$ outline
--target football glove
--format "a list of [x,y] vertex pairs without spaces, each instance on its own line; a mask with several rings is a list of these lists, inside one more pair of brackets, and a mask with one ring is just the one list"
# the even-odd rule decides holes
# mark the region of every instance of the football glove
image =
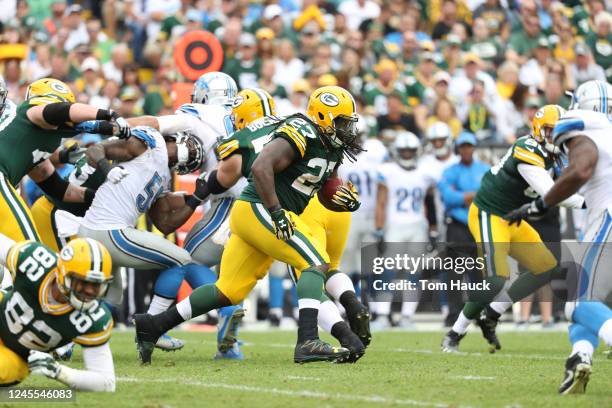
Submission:
[[516,224],[518,226],[525,219],[531,216],[536,216],[543,215],[547,210],[546,205],[541,197],[537,199],[525,204],[503,216],[503,219],[509,222],[510,225]]
[[113,135],[118,137],[121,139],[126,139],[130,137],[131,133],[130,127],[126,119],[120,116],[117,112],[114,111],[110,114],[116,127],[115,131]]
[[123,179],[129,175],[129,171],[120,166],[115,166],[108,172],[107,176],[107,180],[111,181],[113,184],[117,184],[123,180]]
[[427,247],[427,252],[431,252],[435,251],[438,247],[439,236],[439,232],[436,230],[430,230],[429,233],[428,240],[429,238],[429,243]]
[[60,163],[67,164],[74,164],[82,157],[86,150],[85,148],[80,147],[77,142],[64,144],[61,146],[58,154]]
[[201,201],[207,198],[208,194],[207,184],[207,180],[208,172],[202,172],[196,180],[195,184],[195,188],[193,196]]
[[346,211],[353,212],[357,210],[360,206],[359,195],[356,188],[350,181],[345,185],[340,186],[333,196],[331,201]]
[[52,379],[56,379],[61,371],[61,367],[59,363],[54,360],[50,354],[38,351],[32,350],[29,355],[28,359],[28,363],[29,369],[32,374],[42,375]]
[[290,214],[285,210],[278,206],[275,208],[269,209],[270,214],[274,224],[275,232],[277,239],[286,241],[290,239],[294,234],[295,224],[292,219]]

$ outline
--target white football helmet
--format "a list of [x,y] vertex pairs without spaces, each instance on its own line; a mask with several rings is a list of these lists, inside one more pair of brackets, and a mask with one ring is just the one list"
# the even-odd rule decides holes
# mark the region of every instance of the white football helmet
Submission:
[[[450,153],[452,146],[452,133],[450,127],[446,123],[442,122],[434,122],[427,130],[426,137],[428,142],[432,145],[432,151],[436,157],[443,157]],[[443,140],[443,143],[438,141]]]
[[232,106],[234,99],[238,93],[238,89],[235,81],[227,74],[220,72],[210,72],[204,74],[195,82],[191,98],[192,103],[197,103],[213,105],[221,105]]
[[612,85],[608,84],[607,82],[595,80],[591,80],[580,85],[572,95],[572,101],[570,105],[570,109],[576,109],[594,111],[607,115],[608,119],[612,121]]
[[202,143],[199,138],[189,132],[185,131],[186,132],[178,132],[176,136],[177,154],[177,161],[172,167],[179,175],[183,175],[191,173],[202,168],[205,161],[205,153]]
[[417,165],[421,144],[417,136],[411,132],[407,131],[399,131],[393,144],[393,156],[397,163],[403,168],[409,170],[414,169]]

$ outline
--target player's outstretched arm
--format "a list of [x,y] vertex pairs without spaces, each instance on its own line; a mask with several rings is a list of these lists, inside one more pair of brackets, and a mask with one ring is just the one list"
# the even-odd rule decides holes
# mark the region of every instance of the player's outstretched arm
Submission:
[[56,129],[57,127],[71,123],[77,124],[82,122],[94,120],[107,121],[111,121],[120,129],[117,133],[120,138],[128,138],[130,133],[130,128],[126,120],[111,110],[101,109],[88,105],[80,103],[57,102],[48,104],[35,106],[28,109],[27,114],[28,119],[36,125],[44,129]]
[[[525,163],[521,163],[516,167],[523,178],[536,192],[539,196],[544,197],[550,190],[554,184],[554,181],[550,174],[542,167]],[[562,206],[569,208],[576,208],[578,209],[583,208],[585,198],[578,194],[574,194],[559,203]]]
[[84,391],[105,392],[115,392],[115,376],[114,367],[110,345],[106,343],[102,345],[94,347],[83,347],[83,358],[86,370],[74,369],[58,363],[50,354],[36,351],[32,351],[28,359],[28,364],[32,374],[42,375],[59,381],[75,389]]
[[567,142],[569,150],[569,165],[563,172],[543,199],[545,206],[549,207],[557,205],[577,192],[592,176],[598,161],[598,151],[595,143],[585,136],[576,136]]

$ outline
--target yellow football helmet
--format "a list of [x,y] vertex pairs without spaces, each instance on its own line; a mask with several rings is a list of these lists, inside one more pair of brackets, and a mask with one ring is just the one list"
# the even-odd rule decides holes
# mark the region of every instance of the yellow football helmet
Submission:
[[276,115],[275,108],[275,103],[273,97],[265,90],[258,88],[248,88],[239,92],[234,100],[232,107],[232,113],[236,130],[242,129],[252,122],[264,116]]
[[552,131],[560,117],[566,112],[561,106],[549,104],[542,107],[536,112],[532,120],[533,136],[539,143],[545,145],[552,142]]
[[308,101],[307,110],[307,115],[312,121],[316,123],[332,145],[337,148],[343,147],[347,151],[356,149],[360,149],[357,143],[357,131],[356,124],[358,120],[355,101],[350,93],[341,87],[337,86],[325,86],[317,89],[312,93]]
[[61,81],[51,78],[42,78],[29,85],[27,89],[25,99],[27,100],[38,97],[40,99],[38,104],[52,103],[57,102],[64,102],[75,103],[76,99],[74,94],[68,85]]
[[98,300],[105,296],[109,284],[112,280],[112,261],[108,250],[98,241],[88,238],[78,238],[71,241],[61,249],[57,265],[59,286],[61,291],[69,300],[71,305],[77,310],[86,311],[95,306]]

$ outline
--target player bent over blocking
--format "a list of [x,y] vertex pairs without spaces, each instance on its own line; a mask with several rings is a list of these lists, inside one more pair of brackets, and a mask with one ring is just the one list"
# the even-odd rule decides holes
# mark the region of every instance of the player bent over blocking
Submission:
[[[451,329],[443,339],[441,347],[443,352],[454,352],[458,350],[459,343],[466,333],[471,321],[475,319],[488,343],[490,353],[502,348],[495,331],[499,317],[515,302],[519,301],[549,281],[558,267],[555,257],[542,241],[537,231],[527,221],[514,225],[502,217],[511,210],[531,201],[534,196],[544,196],[554,184],[550,172],[555,162],[555,157],[559,152],[552,143],[552,130],[563,113],[563,109],[556,105],[546,105],[537,111],[532,121],[533,134],[519,138],[508,150],[504,157],[484,175],[481,185],[468,211],[468,227],[478,247],[479,255],[486,258],[486,275],[482,277],[490,284],[491,292],[472,294]],[[510,274],[508,260],[509,255],[526,268],[528,272],[521,274],[510,287],[492,302],[494,296],[500,291]],[[561,205],[570,208],[584,208],[584,198],[579,195],[569,196]]]
[[288,263],[301,273],[297,285],[299,304],[298,338],[293,361],[300,363],[315,361],[339,361],[349,356],[349,349],[332,347],[318,338],[317,319],[325,274],[328,268],[329,257],[301,219],[291,214],[301,214],[310,199],[330,176],[345,155],[353,156],[357,150],[355,124],[357,120],[354,101],[350,93],[339,87],[323,87],[314,91],[309,100],[308,117],[298,114],[290,116],[271,132],[271,140],[263,149],[253,164],[249,183],[232,209],[230,216],[231,235],[222,257],[220,275],[215,285],[206,285],[194,291],[190,297],[158,316],[135,315],[138,348],[141,360],[146,363],[150,362],[154,343],[162,333],[182,322],[212,309],[241,302],[267,271],[273,259]]
[[562,394],[580,394],[585,392],[591,374],[593,354],[601,338],[607,346],[612,346],[612,310],[605,302],[612,292],[612,270],[610,266],[612,255],[610,248],[612,225],[612,141],[612,85],[602,81],[589,81],[579,86],[573,96],[571,108],[559,121],[553,131],[553,144],[568,156],[568,164],[563,173],[545,195],[514,210],[504,217],[512,223],[519,223],[528,216],[542,214],[550,207],[564,202],[580,189],[587,204],[587,230],[582,241],[589,245],[580,264],[581,268],[577,288],[566,304],[565,313],[570,322],[569,333],[572,350],[565,364],[564,377],[558,391]]
[[[11,290],[0,292],[0,387],[16,385],[21,382],[31,373],[52,378],[78,390],[115,392],[115,376],[112,355],[108,342],[111,336],[113,321],[110,311],[101,301],[112,278],[110,255],[104,246],[92,239],[74,239],[57,254],[41,243],[30,241],[15,242],[0,233],[0,264],[7,267],[15,282]],[[48,353],[71,342],[82,345],[85,370],[78,370],[60,364]]]

